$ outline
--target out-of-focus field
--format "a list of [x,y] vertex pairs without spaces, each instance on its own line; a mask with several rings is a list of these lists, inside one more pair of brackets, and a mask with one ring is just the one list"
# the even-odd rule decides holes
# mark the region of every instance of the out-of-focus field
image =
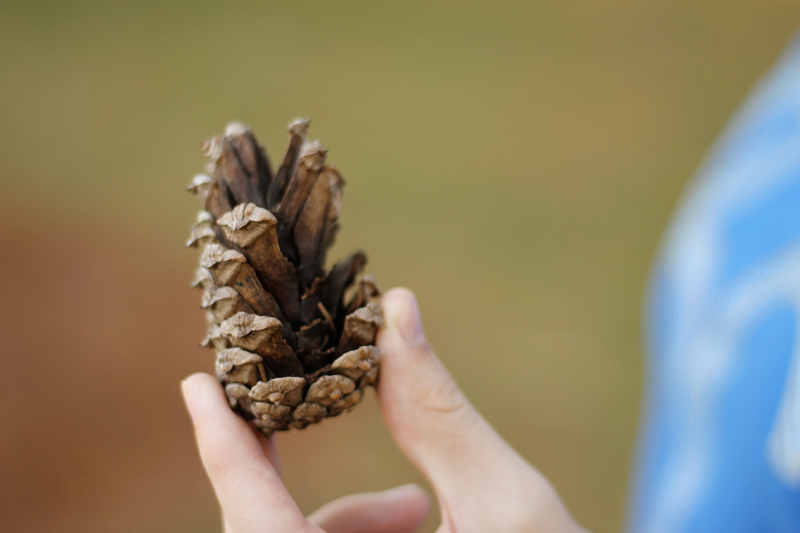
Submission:
[[[323,140],[347,181],[342,231],[331,259],[362,246],[370,255],[369,270],[385,289],[401,283],[417,291],[430,339],[467,394],[506,439],[551,479],[581,522],[598,533],[620,530],[642,387],[641,310],[649,263],[680,191],[731,113],[800,25],[800,4],[765,1],[367,2],[139,2],[3,2],[0,6],[0,347],[0,529],[4,532],[217,532],[217,505],[199,463],[178,391],[178,381],[190,372],[213,369],[211,354],[195,346],[205,331],[198,293],[189,290],[196,254],[181,248],[198,206],[182,187],[205,165],[199,144],[236,118],[251,125],[274,158],[286,147],[285,125],[295,116],[313,116],[312,135]],[[354,413],[280,438],[288,486],[305,512],[341,494],[423,481],[390,440],[371,395]]]

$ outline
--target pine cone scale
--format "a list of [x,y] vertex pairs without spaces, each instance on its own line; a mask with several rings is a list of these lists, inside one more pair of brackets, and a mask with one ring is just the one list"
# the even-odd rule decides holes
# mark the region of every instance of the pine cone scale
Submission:
[[267,200],[267,207],[272,211],[276,211],[285,193],[290,178],[294,175],[297,163],[302,146],[305,141],[310,120],[304,119],[299,119],[290,124],[289,129],[291,136],[289,146],[285,155],[284,160],[269,188]]
[[315,142],[304,146],[297,165],[297,171],[288,184],[283,198],[280,203],[277,214],[278,222],[277,232],[279,241],[284,252],[294,264],[298,264],[299,260],[297,249],[292,237],[298,219],[314,186],[322,171],[327,152],[319,143]]
[[233,206],[250,201],[254,201],[257,203],[263,203],[263,201],[259,201],[259,185],[257,181],[251,181],[231,144],[226,138],[220,139],[221,151],[219,158],[216,163],[215,179],[224,181],[234,200]]
[[283,325],[283,334],[292,345],[297,344],[293,330],[273,296],[264,290],[257,277],[255,270],[248,264],[244,255],[237,251],[224,248],[221,244],[212,244],[207,245],[201,259],[201,265],[209,271],[214,283],[220,286],[228,286],[234,288],[245,301],[260,315],[269,316],[279,319]]
[[357,252],[345,260],[338,263],[334,266],[329,274],[325,279],[322,299],[322,303],[334,319],[338,313],[339,304],[344,294],[345,289],[350,286],[361,272],[366,263],[366,255],[362,252]]
[[277,219],[268,211],[253,204],[241,204],[216,221],[221,226],[227,240],[237,246],[254,270],[263,287],[268,293],[272,294],[288,320],[295,323],[298,319],[300,312],[299,292],[294,266],[282,255],[276,234]]
[[[252,133],[244,129],[239,135],[235,135],[231,141],[232,146],[240,164],[244,168],[255,191],[255,196],[265,203],[257,205],[262,207],[266,207],[266,200],[267,194],[272,178],[272,174],[268,157],[265,152],[259,145]],[[232,132],[225,132],[229,134]]]
[[335,168],[325,166],[322,171],[308,197],[295,227],[294,236],[298,251],[300,263],[304,266],[298,273],[302,286],[307,287],[312,284],[314,280],[324,274],[324,259],[333,225],[338,217],[340,211],[336,204],[341,202],[341,193],[344,183]]

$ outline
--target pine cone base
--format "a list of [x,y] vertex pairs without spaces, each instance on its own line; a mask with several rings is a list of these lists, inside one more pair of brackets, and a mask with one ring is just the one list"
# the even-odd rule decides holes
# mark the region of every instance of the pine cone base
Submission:
[[216,350],[216,371],[232,408],[264,433],[302,428],[353,409],[361,400],[367,387],[374,386],[379,376],[380,354],[374,343],[377,329],[383,325],[378,289],[370,275],[359,278],[367,258],[359,251],[325,271],[325,257],[338,228],[344,182],[335,168],[324,164],[328,152],[317,142],[306,142],[308,119],[290,123],[290,145],[278,171],[273,175],[266,152],[249,129],[237,123],[229,125],[225,133],[210,140],[204,147],[211,160],[206,173],[196,176],[188,189],[198,197],[202,208],[186,246],[202,249],[199,268],[193,285],[203,290],[202,307],[207,310],[209,332],[202,344]]

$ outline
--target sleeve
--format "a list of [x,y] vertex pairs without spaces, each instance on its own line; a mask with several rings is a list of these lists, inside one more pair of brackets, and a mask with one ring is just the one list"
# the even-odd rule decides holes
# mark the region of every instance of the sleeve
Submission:
[[759,84],[723,134],[692,181],[666,233],[651,277],[647,305],[647,394],[630,498],[628,530],[636,533],[800,531],[800,345],[797,341],[800,330],[800,41],[797,37],[767,77]]

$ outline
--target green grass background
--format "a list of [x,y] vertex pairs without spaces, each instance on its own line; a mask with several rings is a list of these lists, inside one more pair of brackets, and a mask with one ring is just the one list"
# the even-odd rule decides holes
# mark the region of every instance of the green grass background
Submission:
[[[234,119],[250,124],[275,160],[287,145],[286,124],[297,116],[312,116],[311,136],[322,140],[347,182],[342,227],[332,260],[358,247],[368,251],[370,271],[384,288],[404,284],[417,292],[430,339],[467,394],[504,437],[552,480],[580,521],[598,533],[620,530],[642,390],[641,310],[647,275],[661,234],[682,189],[730,115],[800,25],[800,3],[771,0],[492,2],[415,1],[395,2],[162,2],[140,1],[92,2],[7,1],[0,4],[0,208],[16,215],[0,232],[18,237],[43,220],[77,229],[64,239],[88,240],[95,228],[141,244],[176,284],[192,278],[194,254],[181,248],[198,206],[182,188],[205,164],[199,145]],[[143,483],[128,486],[125,473],[106,486],[101,472],[80,486],[107,487],[75,500],[77,507],[54,505],[69,494],[69,483],[39,503],[40,515],[6,514],[4,530],[111,531],[216,531],[216,510],[193,453],[186,420],[164,423],[188,458],[181,472],[164,468]],[[288,485],[305,512],[347,492],[379,489],[421,479],[396,449],[381,422],[372,396],[350,415],[281,439]],[[153,497],[148,484],[168,483],[181,475],[192,481],[168,500]],[[211,356],[199,350],[180,372],[212,369]],[[202,335],[202,314],[190,306],[180,311],[196,336]],[[134,439],[114,449],[120,460],[137,453]],[[164,403],[180,410],[176,391],[169,388]],[[11,425],[0,436],[6,443],[21,438]],[[56,443],[74,437],[67,428],[53,437]],[[120,285],[133,282],[135,271],[115,278]],[[142,350],[159,342],[144,332]],[[5,494],[21,496],[1,480]],[[45,310],[50,292],[37,297]],[[158,407],[141,415],[160,417]],[[104,242],[88,242],[102,252]]]

